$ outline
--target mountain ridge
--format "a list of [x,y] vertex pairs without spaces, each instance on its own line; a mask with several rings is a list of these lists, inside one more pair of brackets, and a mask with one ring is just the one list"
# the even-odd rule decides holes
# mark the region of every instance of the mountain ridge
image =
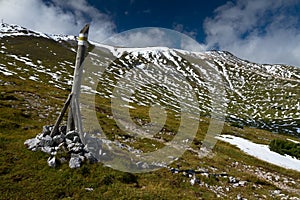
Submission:
[[[209,91],[206,84],[219,84],[216,78],[221,76],[226,92],[226,96],[223,102],[227,102],[227,120],[234,124],[240,124],[237,126],[251,126],[263,128],[276,132],[282,132],[295,135],[300,134],[300,129],[298,124],[300,124],[300,105],[299,100],[300,69],[292,66],[280,65],[257,64],[240,59],[228,52],[217,51],[199,52],[191,52],[163,47],[130,48],[114,47],[91,42],[92,48],[89,57],[93,56],[93,48],[111,55],[113,59],[111,63],[115,64],[115,67],[122,69],[138,63],[151,63],[165,67],[169,64],[177,67],[173,71],[182,74],[194,84],[199,84],[206,88],[206,93]],[[71,52],[67,62],[59,53],[51,52],[54,57],[61,57],[60,61],[54,64],[54,68],[50,66],[43,66],[42,59],[34,61],[27,57],[8,53],[10,49],[2,42],[1,46],[2,60],[10,58],[11,62],[1,63],[0,67],[1,73],[12,74],[18,73],[15,67],[9,65],[17,61],[30,66],[30,71],[32,70],[37,72],[28,77],[33,80],[38,80],[37,74],[42,73],[49,75],[46,80],[60,88],[69,88],[72,81],[72,69],[74,65]],[[31,31],[25,28],[15,25],[2,24],[0,31],[0,37],[14,41],[13,38],[29,37],[32,39],[41,37],[59,43],[66,47],[69,51],[75,52],[76,36],[67,36],[59,37]],[[197,93],[198,97],[207,103],[198,102],[204,106],[203,113],[211,112],[207,99],[208,96]],[[214,64],[211,69],[200,67],[195,63],[188,61],[197,59]],[[203,77],[209,82],[198,81]],[[211,70],[215,70],[218,74],[214,75]],[[62,47],[59,52],[64,55]],[[45,47],[34,47],[33,49],[38,48],[43,49]],[[117,72],[112,76],[120,76]],[[105,65],[103,60],[98,63]],[[108,87],[104,83],[103,88]],[[204,88],[198,88],[200,92]],[[94,59],[99,59],[96,55]],[[199,77],[198,72],[202,73]]]

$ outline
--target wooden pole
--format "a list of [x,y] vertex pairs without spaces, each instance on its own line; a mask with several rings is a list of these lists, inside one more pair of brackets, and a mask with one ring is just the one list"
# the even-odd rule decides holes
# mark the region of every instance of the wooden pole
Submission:
[[[69,110],[68,117],[67,127],[67,131],[72,131],[79,128],[81,129],[81,127],[75,127],[75,125],[78,125],[78,120],[80,120],[81,119],[80,114],[79,105],[77,105],[79,101],[78,101],[80,93],[81,81],[83,69],[82,63],[83,63],[87,46],[87,42],[89,29],[89,24],[87,24],[80,32],[78,39],[78,48],[77,53],[73,80],[74,80],[72,87],[72,92],[73,96],[71,102],[71,106]],[[74,120],[76,120],[76,124]],[[82,130],[77,130],[80,131]]]
[[63,108],[58,118],[57,119],[55,124],[50,134],[51,137],[55,136],[58,132],[58,129],[61,122],[66,111],[70,104],[70,102],[72,98],[72,94],[73,93],[69,94],[68,98],[65,103]]

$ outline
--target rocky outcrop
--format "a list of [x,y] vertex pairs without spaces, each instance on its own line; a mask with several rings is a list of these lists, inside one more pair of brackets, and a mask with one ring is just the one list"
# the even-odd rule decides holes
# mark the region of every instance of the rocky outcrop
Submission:
[[75,131],[66,132],[66,126],[59,127],[59,133],[52,137],[50,135],[53,126],[44,126],[42,133],[38,134],[35,138],[29,139],[24,142],[24,144],[29,150],[36,151],[41,151],[46,153],[50,155],[47,161],[50,167],[57,167],[58,165],[67,161],[69,162],[69,168],[78,168],[86,161],[92,163],[97,162],[97,159],[92,155],[81,141],[79,134]]

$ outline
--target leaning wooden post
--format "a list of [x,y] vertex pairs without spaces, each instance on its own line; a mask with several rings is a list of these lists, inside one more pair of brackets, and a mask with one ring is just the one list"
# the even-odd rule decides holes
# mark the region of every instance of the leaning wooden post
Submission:
[[50,134],[51,137],[55,136],[58,132],[59,126],[67,109],[69,107],[72,97],[72,93],[70,94],[69,95],[65,103],[59,116],[57,119],[55,124]]
[[[79,127],[74,127],[78,124],[78,120],[80,120],[81,119],[80,114],[79,105],[77,105],[79,101],[78,101],[80,93],[81,81],[83,69],[82,63],[83,63],[87,46],[87,42],[89,29],[89,24],[87,24],[80,32],[78,39],[78,47],[75,66],[74,75],[72,89],[72,95],[71,104],[68,115],[67,127],[67,131],[72,131],[76,128],[78,129]],[[80,131],[82,130],[77,130]]]

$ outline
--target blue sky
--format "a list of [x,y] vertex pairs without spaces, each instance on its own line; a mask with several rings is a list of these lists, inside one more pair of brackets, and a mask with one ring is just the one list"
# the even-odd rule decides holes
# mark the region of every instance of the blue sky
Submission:
[[[99,42],[115,34],[135,28],[148,27],[160,27],[178,31],[193,37],[201,44],[204,50],[216,49],[229,51],[241,58],[260,63],[280,63],[300,66],[300,0],[212,0],[208,1],[198,0],[79,0],[0,0],[0,18],[9,23],[18,24],[31,29],[47,33],[57,33],[77,35],[82,26],[87,22],[91,22],[90,39]],[[152,37],[146,35],[140,38],[130,37],[134,39],[145,40]],[[160,41],[163,46],[164,41]]]
[[178,31],[183,32],[196,39],[200,42],[204,42],[205,36],[202,26],[205,18],[212,15],[214,10],[218,7],[225,4],[228,1],[224,0],[201,1],[197,0],[184,0],[186,1],[178,0],[109,0],[111,1],[103,0],[94,1],[92,0],[87,1],[92,5],[96,7],[102,12],[110,16],[116,25],[116,32],[120,32],[139,27],[161,27],[170,29],[174,29]]

